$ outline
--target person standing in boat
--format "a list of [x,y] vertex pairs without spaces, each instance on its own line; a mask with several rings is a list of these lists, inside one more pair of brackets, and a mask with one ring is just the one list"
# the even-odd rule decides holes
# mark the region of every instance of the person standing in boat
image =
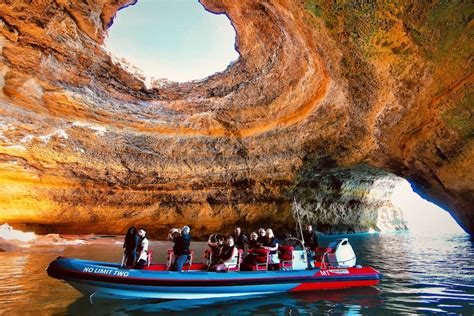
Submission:
[[148,250],[149,244],[145,229],[141,227],[138,231],[139,241],[138,240],[137,254],[138,258],[137,259],[136,267],[139,268],[143,268],[148,262]]
[[304,243],[308,257],[308,267],[311,268],[314,266],[314,261],[317,257],[316,256],[316,250],[319,246],[318,238],[317,235],[316,231],[314,231],[311,224],[308,224],[303,232]]
[[173,244],[173,251],[175,256],[175,260],[173,266],[173,270],[176,271],[181,272],[183,266],[189,258],[189,251],[191,239],[190,230],[189,226],[184,226],[181,230],[181,235],[173,237],[174,246]]
[[243,233],[242,232],[240,227],[236,227],[234,231],[234,235],[232,236],[234,240],[235,244],[235,246],[243,251],[245,247],[245,243],[246,245],[248,243],[247,236]]
[[314,231],[311,224],[307,224],[305,231],[303,232],[303,236],[305,245],[308,250],[314,252],[317,247],[318,249],[319,245],[317,234],[316,231]]
[[122,264],[125,263],[125,265],[130,267],[134,265],[136,261],[137,249],[139,239],[136,228],[132,226],[128,230],[126,234],[125,239],[123,246],[124,250],[124,259]]

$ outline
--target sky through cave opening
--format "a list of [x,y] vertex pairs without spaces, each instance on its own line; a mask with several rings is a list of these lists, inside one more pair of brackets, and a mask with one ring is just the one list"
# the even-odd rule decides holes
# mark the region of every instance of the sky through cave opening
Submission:
[[450,233],[460,233],[465,234],[465,232],[448,211],[433,203],[425,199],[412,189],[411,183],[404,179],[398,183],[393,192],[391,200],[394,205],[402,210],[404,219],[405,220],[409,231],[420,233],[435,233],[439,234]]
[[238,59],[239,55],[235,48],[236,32],[227,16],[223,14],[214,14],[209,12],[196,0],[139,0],[136,4],[126,7],[118,12],[105,40],[105,49],[112,55],[113,59],[129,71],[143,75],[145,83],[149,85],[166,80],[181,82],[203,79],[217,72],[223,71],[231,64]]

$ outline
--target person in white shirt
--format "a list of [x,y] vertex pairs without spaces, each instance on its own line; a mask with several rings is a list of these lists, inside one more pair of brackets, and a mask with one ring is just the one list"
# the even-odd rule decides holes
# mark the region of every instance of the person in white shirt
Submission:
[[137,255],[137,260],[136,267],[139,268],[143,268],[146,264],[147,266],[148,256],[148,250],[149,244],[145,229],[141,228],[138,230],[139,242],[138,240]]

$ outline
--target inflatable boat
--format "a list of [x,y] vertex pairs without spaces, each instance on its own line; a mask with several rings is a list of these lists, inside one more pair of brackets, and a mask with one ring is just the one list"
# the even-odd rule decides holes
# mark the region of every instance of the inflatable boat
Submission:
[[[351,287],[374,286],[380,282],[382,275],[374,268],[355,265],[355,255],[351,257],[353,253],[347,239],[340,239],[330,247],[325,249],[320,259],[308,263],[307,251],[301,246],[295,245],[280,246],[280,263],[276,265],[269,263],[268,259],[257,260],[253,271],[239,271],[240,267],[223,272],[209,272],[205,263],[189,263],[183,272],[169,271],[169,264],[152,264],[142,269],[130,269],[121,267],[118,263],[99,262],[59,257],[48,265],[47,272],[51,277],[63,280],[85,295],[121,298],[192,299],[197,299],[257,295],[283,292],[341,289]],[[256,258],[269,258],[268,254],[256,253]],[[340,256],[348,256],[352,258],[345,259]]]

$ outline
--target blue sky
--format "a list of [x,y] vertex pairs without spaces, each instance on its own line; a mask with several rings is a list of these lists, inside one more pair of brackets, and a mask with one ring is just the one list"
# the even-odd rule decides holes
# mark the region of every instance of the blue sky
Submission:
[[106,49],[118,58],[124,58],[131,64],[139,68],[147,77],[164,78],[180,82],[204,78],[216,72],[225,70],[231,61],[237,60],[238,54],[235,50],[235,32],[228,18],[224,15],[217,15],[207,12],[197,0],[138,0],[137,4],[128,7],[118,12],[113,25],[109,29],[105,44]]

